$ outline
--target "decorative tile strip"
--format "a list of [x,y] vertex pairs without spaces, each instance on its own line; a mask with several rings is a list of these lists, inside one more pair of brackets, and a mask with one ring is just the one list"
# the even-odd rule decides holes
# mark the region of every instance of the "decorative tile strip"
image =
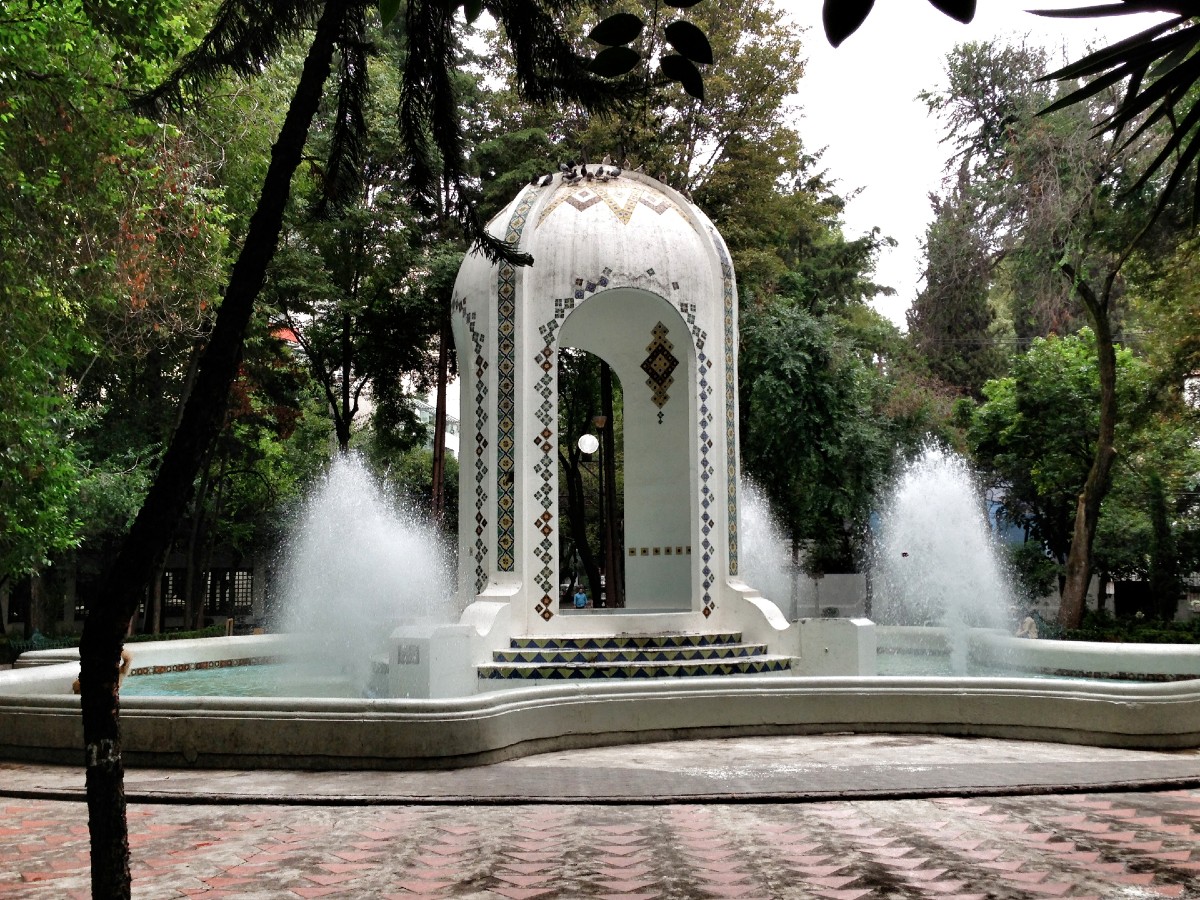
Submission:
[[630,557],[640,557],[651,556],[655,557],[664,556],[690,556],[692,551],[690,546],[671,545],[669,546],[659,546],[649,547],[645,546],[637,547],[632,546],[627,548],[627,555]]
[[485,537],[488,521],[485,515],[488,497],[486,478],[488,470],[486,459],[487,439],[487,375],[488,364],[484,350],[485,336],[475,329],[476,312],[467,312],[464,298],[455,297],[452,302],[452,309],[461,315],[471,337],[474,355],[475,394],[474,398],[475,420],[474,436],[475,440],[475,516],[476,526],[473,558],[475,563],[475,593],[481,592],[487,584],[488,577],[486,561],[488,546]]
[[728,548],[729,574],[735,577],[738,573],[737,447],[736,436],[736,354],[734,276],[732,265],[722,240],[713,232],[712,239],[720,257],[723,281],[725,381],[725,435],[726,439]]
[[[510,263],[501,261],[498,270],[497,412],[497,569],[508,573],[514,570],[515,532],[515,377],[516,371],[515,348],[516,326],[516,268]],[[507,226],[505,240],[514,246],[518,245],[530,211],[539,192],[528,187],[518,200]]]
[[548,622],[553,616],[556,573],[553,565],[556,551],[555,529],[552,523],[557,505],[556,485],[557,463],[555,452],[557,410],[555,340],[559,321],[557,317],[539,326],[539,332],[546,345],[534,358],[534,363],[543,371],[536,383],[536,389],[542,401],[535,413],[543,428],[533,439],[534,446],[541,452],[533,470],[541,481],[534,493],[540,511],[533,525],[543,536],[534,553],[543,565],[534,578],[544,593],[535,605],[535,611]]
[[738,675],[788,671],[792,665],[789,657],[766,657],[727,662],[705,662],[674,664],[656,663],[603,665],[578,664],[574,665],[485,665],[477,668],[477,677],[486,680],[513,679],[524,680],[595,680]]
[[741,633],[711,633],[707,634],[675,634],[588,636],[554,636],[550,637],[530,636],[510,638],[510,648],[515,649],[594,649],[598,650],[633,648],[681,648],[741,644],[742,638]]
[[709,452],[714,443],[710,433],[713,423],[709,377],[712,369],[712,362],[702,350],[703,337],[699,337],[697,342],[699,421],[699,472],[701,480],[700,499],[701,512],[702,612],[707,619],[713,613],[715,606],[711,589],[716,577],[713,568],[715,547],[710,536],[717,523],[710,513],[710,508],[715,501],[715,496],[709,482],[716,470],[710,463]]
[[284,657],[270,656],[251,657],[215,660],[204,660],[192,662],[138,667],[130,668],[129,677],[148,675],[158,675],[171,673],[214,669],[277,664],[284,662]]

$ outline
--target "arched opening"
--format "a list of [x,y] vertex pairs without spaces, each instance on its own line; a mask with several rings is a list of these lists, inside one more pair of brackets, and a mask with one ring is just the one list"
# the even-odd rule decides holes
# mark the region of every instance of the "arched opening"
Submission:
[[624,608],[624,512],[623,393],[619,379],[604,359],[583,349],[561,347],[558,356],[559,435],[559,520],[563,525],[559,548],[562,604],[569,608]]
[[[660,297],[645,290],[622,288],[600,292],[575,308],[566,318],[558,334],[558,419],[561,589],[588,582],[584,540],[606,585],[614,572],[612,592],[588,585],[589,608],[619,604],[629,611],[688,611],[694,606],[693,527],[697,521],[695,424],[696,412],[690,386],[694,383],[696,362],[689,331],[678,311]],[[612,410],[606,412],[603,382],[606,367],[611,374]],[[572,608],[571,594],[560,598],[560,609]],[[580,457],[573,469],[570,454]],[[615,562],[610,550],[621,554]]]

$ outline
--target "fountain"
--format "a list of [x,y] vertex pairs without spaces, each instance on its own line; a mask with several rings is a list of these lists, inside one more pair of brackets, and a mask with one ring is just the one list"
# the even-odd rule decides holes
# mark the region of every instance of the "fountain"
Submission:
[[386,676],[391,649],[390,636],[396,628],[429,630],[456,620],[459,612],[454,601],[447,554],[434,530],[384,495],[359,455],[338,455],[325,477],[305,502],[281,557],[278,602],[273,610],[274,630],[303,637],[307,671],[331,672],[348,680],[351,695],[387,695]]
[[982,504],[982,492],[964,459],[949,451],[930,445],[904,467],[880,508],[872,571],[872,616],[880,625],[935,627],[945,635],[952,674],[967,674],[968,633],[972,629],[1011,630],[1015,613],[1015,599],[1001,561],[1000,550]]
[[741,481],[740,521],[742,545],[742,572],[747,582],[753,585],[782,610],[787,618],[794,619],[796,614],[796,603],[794,581],[794,567],[789,549],[790,542],[772,510],[766,495],[753,479],[743,476]]
[[[353,696],[139,696],[121,689],[122,754],[128,765],[340,769],[457,767],[563,748],[697,736],[830,732],[925,732],[1158,748],[1200,746],[1200,679],[1200,663],[1196,648],[1120,648],[986,635],[1027,648],[1041,672],[1136,673],[1165,683],[1117,684],[1064,678],[875,677],[876,625],[858,617],[787,620],[772,599],[788,602],[770,571],[755,585],[756,562],[742,512],[737,459],[737,293],[728,252],[711,222],[687,198],[643,174],[612,169],[596,179],[556,174],[527,186],[489,227],[538,261],[523,271],[468,255],[455,287],[452,315],[463,380],[457,616],[433,576],[442,563],[403,536],[406,527],[348,460],[335,466],[302,527],[286,570],[299,606],[283,618],[296,632],[137,644],[127,685],[153,673],[237,669],[252,683],[262,661],[326,654],[359,685]],[[575,615],[560,610],[558,454],[562,433],[555,371],[559,353],[572,346],[603,356],[627,389],[623,406],[626,608]],[[78,698],[70,692],[80,666],[72,651],[38,651],[0,675],[0,757],[77,763],[82,745]],[[879,611],[929,623],[958,608],[954,591],[981,593],[979,586],[948,587],[929,576],[920,581],[927,613],[908,595],[875,585]],[[984,545],[959,543],[946,552],[972,569],[983,568]],[[918,560],[935,552],[911,536],[890,555]],[[914,489],[915,506],[932,506],[938,478]],[[993,621],[978,610],[951,615],[963,625],[988,626]]]

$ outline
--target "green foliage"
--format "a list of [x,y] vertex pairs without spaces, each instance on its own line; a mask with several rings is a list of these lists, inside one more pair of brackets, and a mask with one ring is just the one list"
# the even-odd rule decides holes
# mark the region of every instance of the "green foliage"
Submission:
[[1016,544],[1010,544],[1006,546],[1008,570],[1016,580],[1016,587],[1021,597],[1029,601],[1048,596],[1058,588],[1058,580],[1062,573],[1062,566],[1047,554],[1045,547],[1037,540]]
[[[431,521],[432,471],[433,455],[430,449],[418,447],[399,454],[388,453],[375,445],[369,445],[368,455],[373,469],[383,473],[383,482],[392,493],[399,498],[405,508],[424,521]],[[445,507],[443,520],[437,524],[449,545],[455,546],[457,539],[459,521],[458,484],[460,468],[458,459],[447,452],[445,463],[443,483]]]
[[1200,643],[1200,618],[1185,623],[1146,618],[1130,617],[1116,618],[1106,611],[1087,610],[1079,628],[1063,631],[1062,639],[1069,640],[1120,643],[1152,643],[1193,644]]
[[994,312],[988,301],[992,266],[985,240],[976,227],[976,210],[969,196],[969,186],[961,178],[959,185],[946,197],[933,199],[935,218],[927,230],[925,248],[926,261],[925,284],[907,314],[910,337],[934,376],[972,396],[979,397],[983,382],[1001,372],[1003,358],[995,343]]
[[885,481],[891,465],[893,449],[889,426],[881,411],[885,388],[881,378],[840,332],[834,317],[816,317],[796,306],[783,304],[754,311],[743,318],[740,357],[740,406],[742,417],[742,454],[744,470],[765,489],[777,513],[795,539],[810,543],[809,566],[816,571],[854,571],[861,558],[866,521],[876,489]]
[[0,267],[0,381],[6,388],[0,421],[0,578],[34,570],[90,533],[94,525],[88,500],[98,472],[120,473],[123,462],[105,463],[105,453],[138,454],[113,442],[102,452],[86,440],[123,386],[113,375],[123,366],[117,359],[140,360],[191,340],[204,326],[223,247],[222,220],[205,166],[198,165],[193,146],[174,128],[156,126],[129,113],[123,93],[157,72],[164,58],[185,39],[188,23],[179,3],[161,2],[139,12],[137,27],[120,25],[128,17],[113,4],[34,3],[24,12],[9,3],[0,14]]
[[[1060,563],[1065,560],[1073,533],[1076,502],[1090,468],[1099,426],[1099,383],[1093,334],[1086,327],[1076,335],[1035,339],[1028,352],[1014,359],[1008,376],[987,382],[983,388],[984,402],[974,412],[967,437],[977,461],[993,474],[996,485],[1004,490],[1004,512],[1011,522],[1028,525],[1034,537],[1043,543]],[[1135,419],[1138,406],[1145,399],[1146,369],[1129,350],[1120,350],[1117,357],[1119,402],[1126,421]]]

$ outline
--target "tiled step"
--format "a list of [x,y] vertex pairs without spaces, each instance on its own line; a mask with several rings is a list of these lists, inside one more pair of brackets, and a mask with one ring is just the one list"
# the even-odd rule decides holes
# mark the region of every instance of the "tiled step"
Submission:
[[707,634],[659,633],[655,634],[622,634],[607,636],[579,636],[517,637],[510,640],[511,648],[519,650],[566,649],[605,650],[610,649],[663,647],[663,648],[700,647],[741,643],[742,637],[741,633],[711,633]]
[[659,633],[588,636],[519,637],[511,639],[509,649],[494,651],[492,664],[477,667],[478,678],[490,682],[507,680],[526,683],[534,681],[640,679],[782,673],[791,671],[792,657],[768,655],[766,645],[743,643],[741,633],[712,633],[704,634]]
[[495,664],[534,663],[565,664],[621,664],[651,662],[673,662],[724,661],[766,654],[765,644],[730,643],[683,647],[633,646],[609,649],[567,648],[512,649],[493,652]]
[[621,663],[615,664],[576,663],[566,664],[526,663],[500,663],[477,667],[478,678],[488,680],[515,680],[519,681],[648,679],[670,677],[719,676],[728,675],[781,673],[790,671],[793,657],[764,654],[746,658],[719,661]]

